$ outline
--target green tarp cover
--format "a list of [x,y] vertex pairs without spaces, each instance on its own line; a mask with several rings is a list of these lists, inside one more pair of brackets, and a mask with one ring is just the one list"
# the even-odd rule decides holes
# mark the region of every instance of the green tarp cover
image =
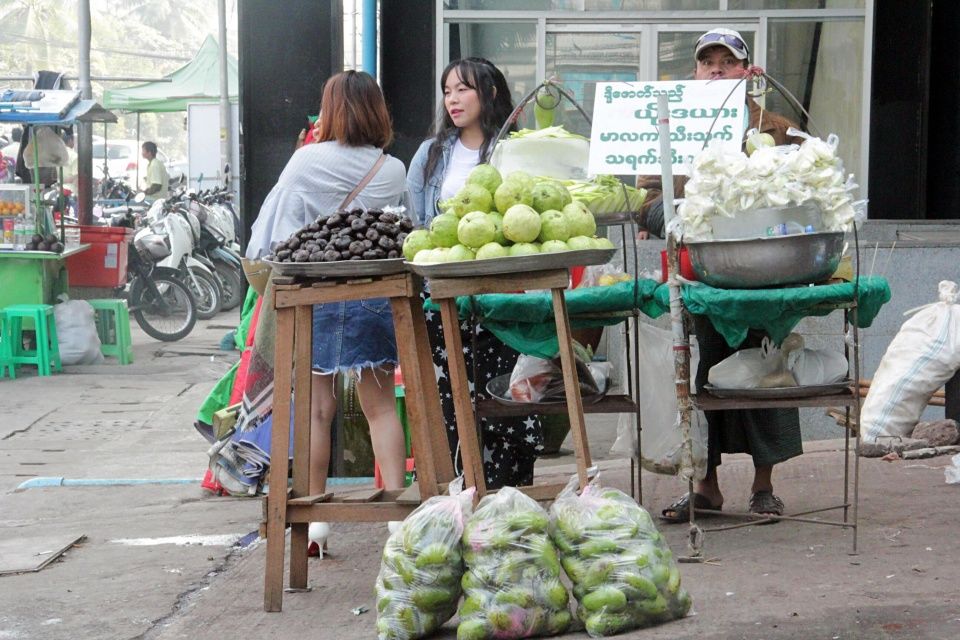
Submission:
[[[683,295],[686,308],[692,313],[708,315],[717,330],[733,348],[741,344],[750,328],[761,329],[767,332],[775,343],[779,344],[805,316],[827,316],[832,310],[823,306],[853,301],[855,283],[845,283],[770,289],[718,289],[702,284],[684,287]],[[857,293],[857,323],[860,328],[869,327],[883,305],[892,298],[888,282],[882,276],[860,277]]]
[[[479,321],[501,341],[519,352],[544,358],[556,357],[558,349],[551,294],[547,291],[515,294],[491,294],[458,298],[457,303],[461,318],[469,318],[472,304]],[[574,289],[564,293],[573,329],[612,325],[622,322],[622,316],[578,318],[578,315],[629,311],[635,306],[648,316],[655,318],[663,314],[668,309],[654,299],[659,282],[643,279],[635,282],[622,282],[611,286]],[[428,300],[427,308],[435,311],[439,308]]]
[[[685,285],[683,289],[684,304],[692,314],[706,314],[731,346],[740,345],[750,328],[765,330],[777,344],[782,341],[803,317],[827,315],[831,310],[822,306],[852,301],[855,288],[853,282],[826,285],[765,289],[718,289],[703,284]],[[460,318],[469,318],[472,309],[480,322],[503,342],[519,352],[545,358],[555,357],[558,349],[550,292],[536,292],[523,294],[492,294],[457,298]],[[577,315],[623,312],[635,307],[653,319],[669,311],[669,286],[641,278],[635,289],[631,281],[610,286],[575,289],[565,293],[569,315],[574,328],[605,326],[623,321],[621,316],[578,318]],[[883,277],[861,277],[858,289],[858,325],[862,328],[870,326],[880,309],[891,297],[889,285]],[[436,306],[429,300],[426,308],[436,311]]]
[[[220,100],[219,69],[219,48],[217,43],[212,37],[208,36],[194,58],[186,65],[164,77],[169,78],[171,82],[154,82],[128,87],[105,91],[102,103],[105,108],[136,112],[167,112],[186,111],[188,103],[215,102]],[[238,84],[237,59],[228,55],[228,93],[231,101],[236,101],[238,94]]]

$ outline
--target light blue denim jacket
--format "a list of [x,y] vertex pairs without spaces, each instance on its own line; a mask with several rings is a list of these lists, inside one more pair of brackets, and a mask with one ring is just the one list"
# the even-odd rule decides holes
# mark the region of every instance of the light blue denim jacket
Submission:
[[450,159],[451,154],[457,135],[453,134],[443,143],[443,152],[431,176],[425,182],[423,174],[427,161],[430,148],[434,142],[432,138],[423,142],[412,159],[407,174],[407,186],[410,196],[414,220],[417,226],[426,226],[439,212],[436,206],[440,196],[441,188]]

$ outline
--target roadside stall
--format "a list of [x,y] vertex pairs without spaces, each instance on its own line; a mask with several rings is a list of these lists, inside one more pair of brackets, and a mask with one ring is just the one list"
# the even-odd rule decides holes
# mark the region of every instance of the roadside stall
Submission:
[[[53,215],[53,204],[63,199],[63,192],[42,192],[38,171],[33,171],[35,179],[33,185],[15,184],[0,184],[0,216],[3,224],[3,238],[0,244],[0,308],[16,304],[54,304],[58,295],[68,292],[67,258],[88,250],[90,245],[80,243],[79,238],[68,237],[63,215],[58,228]],[[0,122],[20,124],[30,128],[33,134],[32,140],[60,140],[53,128],[71,126],[78,123],[116,122],[116,117],[91,100],[79,100],[79,92],[65,91],[26,91],[8,93],[0,107]],[[30,166],[43,166],[41,143],[29,145],[25,151],[32,159]]]

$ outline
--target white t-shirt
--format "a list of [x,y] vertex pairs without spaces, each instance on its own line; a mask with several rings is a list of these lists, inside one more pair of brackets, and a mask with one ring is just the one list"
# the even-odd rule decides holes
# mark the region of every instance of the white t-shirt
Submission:
[[440,201],[446,200],[454,196],[463,186],[469,174],[480,162],[480,154],[479,149],[473,150],[465,147],[458,137],[455,143],[451,154],[450,165],[447,169],[440,191]]

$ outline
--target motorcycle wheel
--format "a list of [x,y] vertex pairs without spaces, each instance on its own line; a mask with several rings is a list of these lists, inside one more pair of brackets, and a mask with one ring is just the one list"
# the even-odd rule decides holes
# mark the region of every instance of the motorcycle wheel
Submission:
[[220,285],[215,276],[201,270],[196,269],[181,274],[182,280],[193,295],[197,304],[197,315],[199,319],[206,320],[213,318],[222,308],[222,291]]
[[231,264],[221,261],[215,261],[214,264],[219,277],[223,286],[222,310],[230,310],[240,305],[244,300],[246,293],[245,280],[240,270]]
[[169,342],[180,340],[188,335],[195,325],[197,318],[195,300],[187,287],[180,281],[164,275],[151,276],[155,289],[138,277],[131,283],[128,301],[132,315],[144,332],[158,340]]

